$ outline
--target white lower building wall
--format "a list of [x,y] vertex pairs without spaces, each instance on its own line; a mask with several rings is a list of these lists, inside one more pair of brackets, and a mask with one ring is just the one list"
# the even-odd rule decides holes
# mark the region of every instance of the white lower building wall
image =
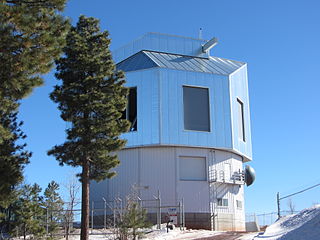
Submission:
[[[170,206],[177,205],[179,201],[184,200],[184,208],[186,215],[187,227],[188,225],[188,216],[193,216],[193,219],[197,219],[195,214],[201,214],[201,219],[207,218],[211,224],[211,228],[215,230],[245,230],[244,197],[244,189],[243,185],[233,184],[231,180],[226,176],[230,173],[230,179],[233,173],[242,169],[242,158],[236,154],[225,151],[201,148],[183,147],[160,146],[158,147],[150,147],[130,148],[122,150],[118,154],[121,164],[115,168],[117,176],[109,180],[106,180],[99,183],[93,182],[91,184],[90,200],[96,202],[102,202],[102,198],[112,202],[117,196],[123,199],[134,191],[144,200],[151,200],[160,193],[162,205]],[[196,157],[205,158],[206,164],[206,179],[197,181],[183,180],[180,179],[180,157]],[[210,182],[210,176],[209,169],[215,169],[216,172],[223,171],[228,171],[224,176],[225,182]],[[217,199],[222,198],[228,199],[228,206],[218,206]],[[241,201],[242,207],[237,207],[236,200]],[[155,212],[155,210],[149,209],[149,212]]]

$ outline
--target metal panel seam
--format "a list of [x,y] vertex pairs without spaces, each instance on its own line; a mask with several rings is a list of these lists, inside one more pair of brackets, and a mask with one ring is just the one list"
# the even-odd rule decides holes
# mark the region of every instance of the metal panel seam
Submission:
[[178,201],[178,165],[177,150],[175,146],[174,149],[174,159],[175,163],[174,161],[175,165],[175,200],[177,204]]
[[233,120],[233,110],[232,97],[231,80],[232,77],[229,74],[228,79],[228,85],[229,93],[230,109],[230,119],[231,135],[231,148],[234,149],[234,137]]
[[159,143],[161,146],[162,142],[162,93],[161,82],[162,84],[161,78],[162,80],[161,75],[162,77],[161,72],[161,71],[162,70],[158,69],[158,90],[159,106]]

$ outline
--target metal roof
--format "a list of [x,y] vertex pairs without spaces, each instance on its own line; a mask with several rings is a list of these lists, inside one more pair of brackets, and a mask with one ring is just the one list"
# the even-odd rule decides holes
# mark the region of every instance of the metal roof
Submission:
[[237,61],[225,59],[217,57],[202,58],[202,57],[187,56],[160,52],[150,51],[143,50],[133,55],[117,64],[117,69],[122,70],[126,72],[139,70],[157,67],[164,68],[187,71],[200,72],[211,73],[221,75],[228,75],[232,73],[244,65],[245,63]]

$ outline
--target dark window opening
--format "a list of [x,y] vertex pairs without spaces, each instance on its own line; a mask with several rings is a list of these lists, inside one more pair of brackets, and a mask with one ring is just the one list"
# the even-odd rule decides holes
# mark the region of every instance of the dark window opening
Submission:
[[209,91],[207,88],[193,87],[183,86],[183,92],[184,114],[184,126],[185,130],[205,131],[209,132],[210,130],[209,102]]
[[218,206],[227,207],[228,205],[228,199],[218,198],[217,200],[217,204]]
[[236,204],[238,209],[242,209],[242,201],[236,200]]
[[237,99],[238,107],[238,119],[239,137],[240,139],[245,142],[245,130],[244,119],[244,115],[243,102],[242,104],[241,100]]
[[127,97],[127,107],[123,113],[122,115],[122,119],[127,119],[131,124],[129,131],[137,131],[137,88],[135,87],[129,89],[129,94]]

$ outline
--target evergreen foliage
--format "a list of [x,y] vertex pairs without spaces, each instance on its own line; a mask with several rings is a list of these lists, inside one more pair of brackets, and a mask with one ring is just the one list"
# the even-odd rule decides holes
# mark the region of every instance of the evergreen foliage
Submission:
[[55,181],[51,181],[48,185],[44,192],[44,207],[46,208],[47,214],[48,232],[51,236],[52,239],[52,234],[56,233],[57,229],[58,231],[59,224],[63,219],[63,207],[64,203],[60,196],[58,192],[59,188],[59,183],[58,185]]
[[[64,8],[66,0],[48,0],[44,1],[32,0],[0,0],[0,62],[1,66],[0,71],[0,118],[5,115],[16,109],[18,105],[17,101],[29,94],[33,88],[42,84],[43,80],[40,75],[48,72],[52,68],[54,59],[58,58],[61,52],[61,48],[64,44],[65,39],[65,35],[69,25],[67,20],[60,13]],[[0,141],[5,137],[11,134],[0,123]]]
[[60,14],[65,5],[66,0],[0,0],[0,90],[0,202],[2,199],[2,204],[10,200],[10,192],[22,179],[22,172],[24,165],[27,164],[31,153],[21,150],[26,146],[17,144],[16,141],[24,139],[25,135],[18,128],[22,125],[16,121],[16,115],[20,100],[31,92],[33,88],[42,84],[43,80],[40,75],[46,73],[52,68],[55,59],[60,55],[62,46],[64,45],[66,33],[69,27],[69,22]]
[[13,232],[14,233],[18,232],[22,234],[25,240],[28,234],[32,234],[37,237],[43,236],[45,233],[45,228],[43,223],[45,223],[45,211],[43,207],[43,197],[40,196],[41,189],[39,185],[36,184],[32,185],[26,184],[21,187],[21,192],[17,201],[13,205],[12,209],[13,209],[14,220],[14,224],[16,227]]
[[127,205],[126,210],[122,219],[122,220],[119,225],[120,231],[120,238],[121,240],[125,240],[129,238],[131,235],[134,240],[138,238],[144,234],[144,232],[140,229],[152,227],[151,226],[151,225],[147,220],[147,213],[146,209],[141,208],[141,206],[135,201],[129,201]]
[[31,157],[31,153],[25,150],[24,149],[27,144],[20,144],[16,141],[20,141],[26,137],[20,128],[23,122],[17,122],[17,113],[15,112],[10,114],[4,118],[0,118],[0,122],[5,128],[10,130],[11,136],[0,143],[0,206],[6,207],[10,204],[10,200],[14,199],[15,192],[13,191],[16,184],[22,181],[23,177],[23,169],[25,165],[29,162],[29,158]]
[[123,72],[116,71],[109,48],[110,41],[107,31],[100,32],[98,20],[81,16],[76,26],[72,27],[66,38],[66,45],[64,48],[64,56],[57,61],[57,71],[56,75],[57,79],[62,80],[62,84],[56,86],[50,96],[53,101],[57,103],[61,113],[61,118],[65,121],[72,123],[72,125],[67,131],[67,139],[64,144],[56,146],[47,153],[50,155],[54,155],[60,165],[82,166],[82,172],[80,176],[82,184],[82,219],[81,240],[88,239],[89,213],[89,184],[90,180],[100,181],[114,176],[116,174],[111,170],[118,165],[119,161],[115,153],[125,146],[125,140],[120,139],[118,135],[129,130],[129,122],[121,118],[122,112],[126,106],[126,97],[128,93],[128,89],[123,86],[125,82]]

